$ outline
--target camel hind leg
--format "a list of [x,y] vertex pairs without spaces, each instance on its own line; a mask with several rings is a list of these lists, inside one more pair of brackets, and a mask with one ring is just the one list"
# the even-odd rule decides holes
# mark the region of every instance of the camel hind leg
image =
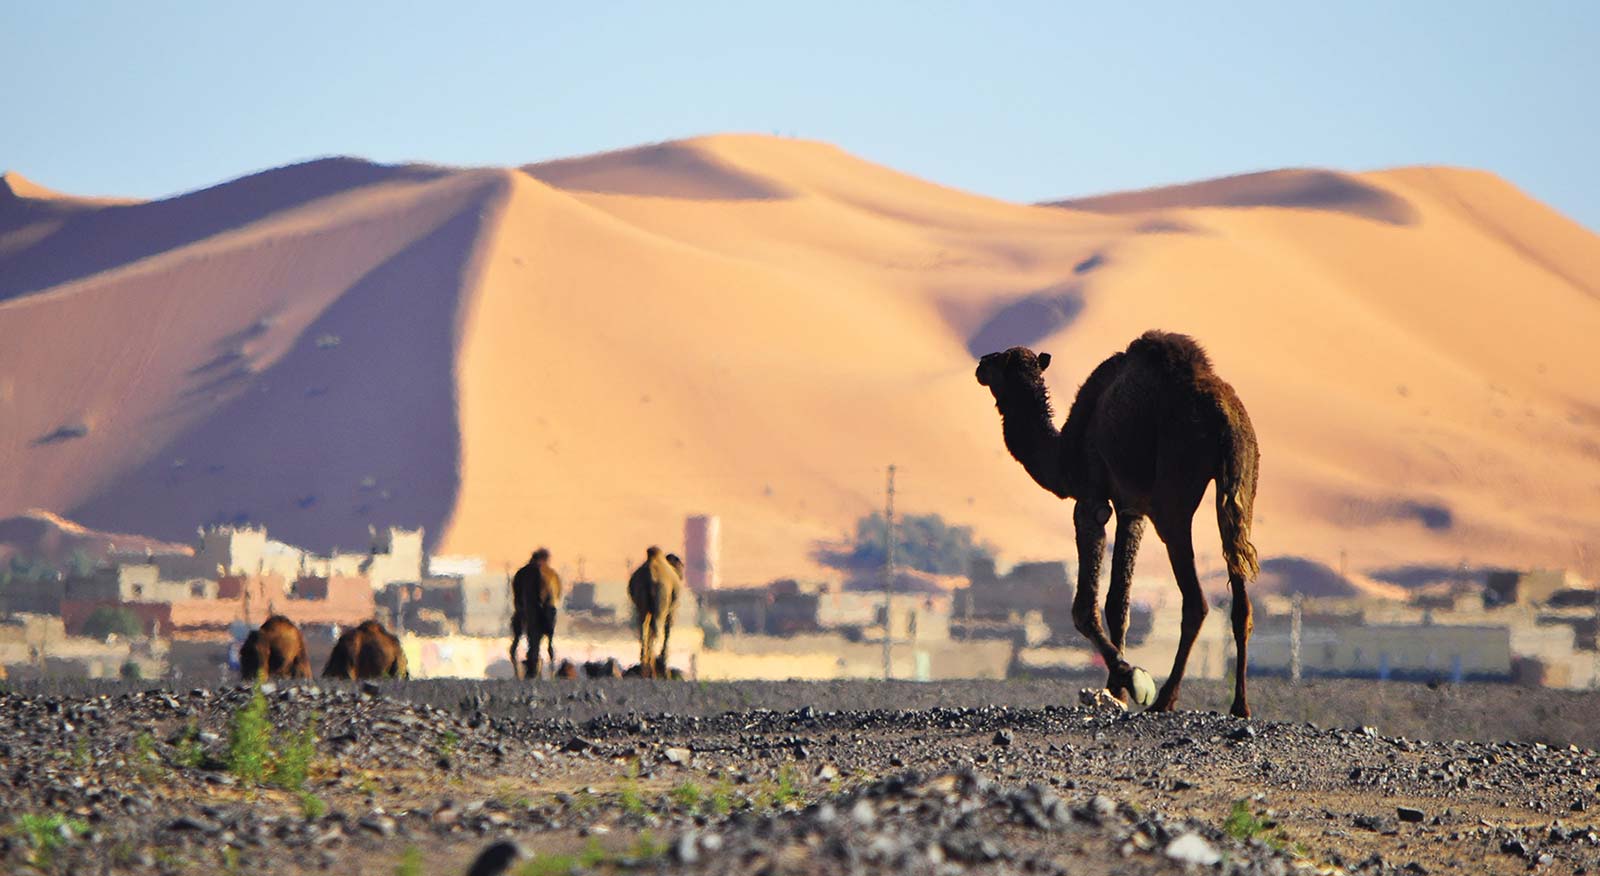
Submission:
[[639,665],[641,677],[650,678],[654,676],[654,665],[652,657],[654,649],[654,621],[652,613],[644,613],[639,616],[639,635],[641,647]]
[[1209,610],[1196,573],[1189,522],[1185,521],[1181,527],[1170,527],[1171,531],[1163,531],[1158,522],[1158,532],[1166,543],[1170,562],[1182,594],[1182,629],[1171,673],[1159,692],[1151,707],[1151,711],[1171,711],[1175,709],[1188,657]]
[[1252,607],[1242,578],[1230,576],[1232,599],[1232,624],[1236,647],[1235,686],[1234,699],[1229,713],[1236,717],[1247,718],[1251,715],[1246,694],[1246,685],[1248,641],[1253,627]]
[[664,678],[671,678],[668,666],[668,645],[672,626],[674,611],[669,610],[663,614],[661,625],[660,649],[657,659],[656,667],[658,676]]
[[290,677],[298,679],[308,679],[312,678],[312,671],[307,652],[302,648],[297,655],[291,666]]
[[521,678],[522,674],[517,658],[518,646],[522,636],[523,630],[522,615],[518,612],[513,614],[511,626],[513,635],[510,646],[508,658],[512,666],[514,677]]
[[553,673],[556,666],[554,651],[554,636],[557,614],[557,607],[552,603],[544,606],[542,610],[545,642],[550,665]]

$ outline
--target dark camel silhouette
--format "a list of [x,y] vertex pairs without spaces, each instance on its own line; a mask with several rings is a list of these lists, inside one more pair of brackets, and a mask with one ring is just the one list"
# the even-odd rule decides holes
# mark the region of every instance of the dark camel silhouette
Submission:
[[542,666],[539,652],[541,639],[545,639],[551,664],[555,666],[553,637],[558,607],[562,594],[562,581],[551,565],[549,551],[541,547],[533,553],[528,563],[517,571],[512,581],[513,608],[512,627],[513,637],[509,653],[514,672],[518,672],[517,652],[519,641],[525,637],[529,648],[518,677],[541,678]]
[[408,678],[407,662],[399,640],[377,621],[369,620],[344,633],[336,643],[321,675],[326,678],[367,679],[388,677],[393,678]]
[[[1129,582],[1146,518],[1164,543],[1183,598],[1183,625],[1172,671],[1150,708],[1168,712],[1176,706],[1186,662],[1208,609],[1195,568],[1190,524],[1209,482],[1215,479],[1218,521],[1232,594],[1232,625],[1237,648],[1232,715],[1249,717],[1246,689],[1247,644],[1253,623],[1246,585],[1260,571],[1250,532],[1260,453],[1249,417],[1232,387],[1215,374],[1203,349],[1189,337],[1151,330],[1096,367],[1080,389],[1063,426],[1058,432],[1042,375],[1051,357],[1019,347],[981,357],[976,380],[990,389],[1002,416],[1005,445],[1037,483],[1061,498],[1075,498],[1074,520],[1079,561],[1077,590],[1073,605],[1074,626],[1093,643],[1109,669],[1107,688],[1125,701],[1133,690],[1133,669],[1123,657],[1129,614]],[[1107,524],[1114,510],[1117,518],[1110,581],[1105,603],[1105,629],[1098,604],[1098,580]]]
[[639,672],[645,678],[668,678],[667,651],[673,621],[676,611],[679,592],[683,586],[683,562],[674,554],[663,555],[659,547],[652,546],[647,549],[646,561],[632,573],[629,583],[629,595],[635,609],[635,618],[639,629],[640,649]]
[[284,615],[272,615],[256,630],[250,632],[242,645],[239,658],[241,677],[245,682],[273,678],[311,679],[312,675],[304,638],[297,626]]

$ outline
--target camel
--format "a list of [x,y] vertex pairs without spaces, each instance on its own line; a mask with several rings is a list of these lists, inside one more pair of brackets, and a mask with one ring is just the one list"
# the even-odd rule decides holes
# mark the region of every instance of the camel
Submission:
[[248,682],[267,678],[289,678],[310,679],[312,675],[304,638],[297,626],[284,615],[272,615],[256,630],[250,632],[242,645],[239,657],[241,677]]
[[[1076,628],[1091,641],[1108,667],[1107,689],[1125,702],[1130,694],[1142,701],[1154,684],[1123,657],[1129,614],[1129,584],[1146,518],[1163,541],[1183,599],[1181,636],[1170,675],[1149,707],[1169,712],[1176,707],[1186,662],[1208,609],[1195,569],[1191,524],[1209,482],[1215,480],[1217,516],[1232,595],[1232,627],[1237,648],[1232,715],[1249,717],[1246,689],[1247,643],[1253,624],[1246,584],[1260,572],[1250,532],[1260,455],[1251,421],[1232,387],[1214,373],[1204,349],[1188,336],[1150,330],[1095,368],[1078,392],[1062,428],[1057,430],[1043,377],[1051,356],[1020,347],[983,356],[975,371],[978,382],[991,390],[1002,418],[1005,446],[1037,483],[1060,498],[1076,500],[1073,516],[1079,560],[1077,589],[1072,611]],[[1110,581],[1105,602],[1105,627],[1097,604],[1104,529],[1115,509],[1116,525]]]
[[553,637],[558,607],[562,594],[562,581],[549,562],[550,552],[542,547],[533,553],[528,563],[517,571],[512,580],[513,601],[512,634],[510,657],[514,672],[518,672],[517,651],[519,642],[524,636],[529,644],[520,677],[540,679],[542,671],[539,649],[541,638],[546,641],[550,661],[554,669]]
[[639,628],[640,656],[639,668],[641,676],[647,678],[670,677],[667,666],[667,649],[680,590],[683,586],[683,563],[675,554],[663,555],[660,547],[652,546],[647,549],[646,561],[632,573],[629,582],[629,595],[635,609],[635,618]]
[[387,677],[403,679],[409,677],[406,658],[399,639],[375,620],[368,620],[343,634],[336,643],[321,675],[326,678],[366,679]]

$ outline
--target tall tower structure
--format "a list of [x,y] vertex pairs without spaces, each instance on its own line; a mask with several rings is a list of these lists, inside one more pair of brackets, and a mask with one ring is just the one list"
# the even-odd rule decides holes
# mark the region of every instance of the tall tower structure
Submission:
[[688,586],[697,594],[720,588],[720,557],[721,547],[720,518],[714,515],[693,515],[686,518],[684,529],[685,569]]

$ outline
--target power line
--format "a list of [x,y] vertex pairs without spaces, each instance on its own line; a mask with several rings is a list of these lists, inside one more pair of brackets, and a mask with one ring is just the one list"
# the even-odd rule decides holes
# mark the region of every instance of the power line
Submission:
[[884,677],[886,681],[892,679],[892,591],[895,572],[895,556],[896,542],[894,506],[896,465],[890,464],[887,470],[886,509],[885,513],[886,527],[885,535],[886,545],[886,557],[884,587],[884,632],[883,647]]

